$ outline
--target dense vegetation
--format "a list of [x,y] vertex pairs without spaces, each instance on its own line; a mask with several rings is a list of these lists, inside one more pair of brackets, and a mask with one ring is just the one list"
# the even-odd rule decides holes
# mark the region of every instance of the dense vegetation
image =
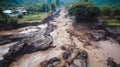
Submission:
[[3,25],[3,26],[6,25],[12,25],[14,27],[18,26],[17,25],[17,19],[19,18],[15,17],[10,17],[3,13],[2,11],[3,11],[1,7],[0,10],[0,26]]
[[10,6],[18,6],[28,4],[26,5],[30,4],[31,6],[31,4],[40,3],[44,3],[46,1],[49,3],[54,1],[59,7],[60,4],[64,5],[62,4],[67,5],[69,5],[76,2],[83,1],[87,1],[91,2],[96,5],[102,5],[106,4],[113,5],[120,4],[120,0],[0,0],[0,6],[1,6],[5,8],[9,7]]
[[100,5],[101,15],[101,19],[104,20],[105,24],[112,26],[120,26],[120,5],[113,5],[115,6],[107,5],[102,5],[101,7]]
[[108,4],[104,5],[99,6],[99,7],[92,4],[88,2],[83,2],[85,3],[81,2],[78,2],[80,3],[76,3],[69,7],[71,8],[68,10],[71,15],[75,16],[76,21],[86,20],[90,20],[88,21],[93,20],[91,21],[96,20],[103,20],[103,22],[109,26],[120,26],[120,5],[115,4],[117,5],[106,5]]
[[34,13],[36,14],[32,14],[26,15],[21,18],[21,16],[18,20],[19,25],[20,24],[23,23],[27,23],[40,22],[48,16],[48,13]]
[[85,1],[86,2],[90,2],[96,5],[105,5],[103,4],[117,5],[118,4],[119,6],[120,0],[68,0],[70,1],[66,0],[0,0],[0,7],[2,7],[4,9],[12,9],[14,7],[18,6],[22,6],[26,7],[28,11],[33,12],[37,12],[35,11],[40,12],[47,12],[51,10],[54,11],[57,6],[62,6],[60,5],[68,6],[72,4],[77,2],[81,2]]
[[112,18],[118,19],[120,22],[120,6],[119,5],[117,6],[104,5],[100,7],[101,11],[101,14],[105,16],[110,16]]
[[[1,26],[6,25],[12,25],[13,27],[17,26],[18,23],[31,22],[39,22],[45,18],[46,16],[47,18],[47,13],[42,13],[44,12],[48,12],[55,11],[57,6],[59,6],[59,2],[61,1],[57,0],[53,0],[55,1],[51,0],[45,0],[47,1],[43,0],[13,0],[15,1],[11,0],[0,0],[0,8],[1,6],[0,13],[0,24]],[[9,10],[9,9],[14,11],[15,10],[17,9],[15,8],[20,6],[22,6],[26,8],[28,14],[31,14],[26,16],[22,15],[22,14],[15,17],[11,17],[3,13],[3,10]],[[29,17],[27,16],[31,16],[31,20]]]
[[99,8],[90,3],[83,3],[79,2],[81,3],[76,3],[71,6],[69,10],[69,13],[72,15],[74,15],[77,21],[84,20],[95,20],[96,19],[99,14],[100,16],[100,12]]

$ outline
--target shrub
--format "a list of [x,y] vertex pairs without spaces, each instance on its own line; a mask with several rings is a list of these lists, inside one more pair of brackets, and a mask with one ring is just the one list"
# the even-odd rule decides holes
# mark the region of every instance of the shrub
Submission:
[[17,25],[18,18],[16,17],[10,17],[2,12],[2,9],[0,7],[0,25],[5,25],[9,24],[13,26],[13,28],[17,27],[18,23]]
[[16,17],[9,17],[8,19],[8,23],[17,22],[18,20],[18,18]]
[[68,11],[69,11],[69,14],[74,15],[77,21],[84,20],[93,20],[97,19],[97,17],[100,13],[100,9],[92,4],[88,3],[78,3],[74,4],[70,7]]
[[108,5],[104,5],[100,7],[101,13],[102,15],[109,16],[111,15],[112,8],[113,7]]
[[116,16],[112,17],[120,21],[120,16]]
[[111,14],[113,16],[120,16],[120,7],[116,7],[118,6],[114,7],[113,8]]
[[120,21],[120,6],[113,6],[112,12],[111,13],[111,17]]
[[19,17],[17,18],[22,19],[23,17],[23,15],[21,14],[17,16]]
[[13,28],[16,28],[18,24],[17,21],[18,23],[18,18],[16,17],[9,17],[7,23],[13,26]]
[[7,22],[7,20],[8,16],[4,14],[2,8],[0,8],[0,24],[3,24]]

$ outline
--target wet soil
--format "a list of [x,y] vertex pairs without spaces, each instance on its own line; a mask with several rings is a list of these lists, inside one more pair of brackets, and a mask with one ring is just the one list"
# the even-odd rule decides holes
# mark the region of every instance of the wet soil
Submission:
[[[45,36],[48,35],[52,37],[53,41],[51,45],[53,47],[45,50],[40,50],[30,53],[24,54],[18,58],[9,65],[9,67],[107,67],[111,66],[112,67],[116,66],[120,64],[120,52],[119,54],[120,48],[120,44],[114,39],[112,37],[106,36],[106,30],[102,29],[91,29],[92,24],[74,24],[74,22],[72,18],[68,15],[67,11],[63,8],[61,9],[54,14],[56,14],[54,18],[51,18],[51,19],[48,24],[37,26],[37,28],[38,30],[38,27],[42,28],[43,31],[45,31]],[[3,58],[3,56],[9,51],[9,47],[15,45],[14,43],[10,45],[8,44],[0,46],[1,51],[0,54],[2,60]],[[26,30],[19,31],[28,35],[30,33],[32,33],[27,30],[29,30],[29,28]],[[36,37],[28,42],[26,43],[30,43],[36,39]],[[35,45],[38,46],[39,42]],[[31,30],[36,29],[36,27],[34,28]],[[36,30],[34,31],[32,31],[33,34]],[[27,48],[25,49],[30,49],[28,48]],[[4,49],[3,51],[1,50]],[[4,67],[3,65],[2,67]]]

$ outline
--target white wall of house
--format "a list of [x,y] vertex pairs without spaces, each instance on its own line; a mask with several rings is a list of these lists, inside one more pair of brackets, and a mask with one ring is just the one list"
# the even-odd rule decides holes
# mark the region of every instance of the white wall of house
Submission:
[[25,7],[15,7],[18,9],[13,11],[11,10],[4,10],[3,13],[7,14],[5,15],[14,16],[18,16],[20,14],[27,14],[27,9],[26,11]]

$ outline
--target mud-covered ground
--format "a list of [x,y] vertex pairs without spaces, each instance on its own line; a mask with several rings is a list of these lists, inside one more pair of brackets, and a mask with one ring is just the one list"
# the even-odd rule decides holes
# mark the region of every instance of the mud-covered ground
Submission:
[[[9,35],[7,41],[3,40],[2,39],[5,37],[1,37],[1,40],[5,42],[1,42],[2,45],[0,47],[0,67],[111,67],[120,67],[119,65],[120,63],[120,52],[119,54],[120,49],[120,45],[117,40],[113,39],[112,35],[110,36],[109,32],[105,30],[107,29],[95,29],[94,27],[98,25],[95,23],[85,23],[75,24],[72,18],[68,15],[66,10],[63,7],[62,9],[58,10],[54,16],[51,20],[48,20],[48,23],[42,24],[37,26],[25,28],[18,31],[18,35],[9,37]],[[119,37],[119,33],[115,36]],[[7,42],[7,44],[3,44],[4,43],[5,43]],[[12,41],[10,40],[11,38],[12,40]]]

